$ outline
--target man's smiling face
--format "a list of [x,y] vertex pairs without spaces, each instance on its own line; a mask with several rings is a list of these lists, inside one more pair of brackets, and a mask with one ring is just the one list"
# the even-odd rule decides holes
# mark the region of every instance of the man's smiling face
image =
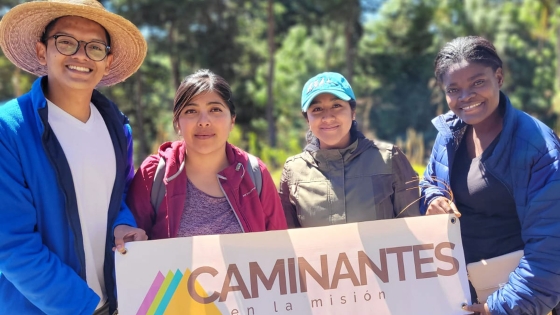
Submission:
[[[107,43],[108,39],[104,28],[96,22],[81,17],[73,16],[66,16],[57,20],[54,25],[46,36],[47,40],[46,43],[37,42],[37,56],[40,63],[47,66],[47,72],[49,79],[49,89],[55,88],[85,90],[92,90],[96,87],[103,77],[109,73],[109,68],[114,57],[110,54],[102,61],[93,61],[86,54],[84,48],[85,42],[89,42],[93,41]],[[55,46],[55,40],[52,35],[68,35],[80,41],[80,46],[78,51],[72,56],[66,56],[60,53]]]

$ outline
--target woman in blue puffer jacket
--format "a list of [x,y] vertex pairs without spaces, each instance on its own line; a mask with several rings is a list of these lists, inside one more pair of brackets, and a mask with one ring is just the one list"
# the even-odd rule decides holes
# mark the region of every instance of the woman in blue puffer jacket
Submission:
[[524,255],[504,286],[489,296],[485,303],[466,306],[466,310],[487,314],[519,315],[524,314],[544,315],[553,310],[555,315],[560,309],[560,246],[560,143],[554,132],[540,121],[513,107],[505,94],[500,91],[504,78],[501,60],[492,44],[484,38],[471,36],[457,38],[445,45],[438,54],[435,61],[435,76],[444,91],[451,112],[437,117],[432,121],[439,132],[421,185],[422,195],[425,199],[420,209],[427,215],[454,212],[461,217],[461,230],[466,264],[503,255],[518,250],[524,250]]

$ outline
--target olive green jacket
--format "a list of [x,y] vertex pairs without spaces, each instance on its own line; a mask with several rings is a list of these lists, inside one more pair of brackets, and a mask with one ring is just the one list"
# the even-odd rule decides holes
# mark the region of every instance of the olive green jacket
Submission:
[[311,227],[420,215],[418,202],[419,194],[417,175],[404,154],[394,145],[377,141],[372,141],[358,133],[355,141],[346,148],[324,150],[318,149],[318,140],[313,136],[303,152],[287,159],[281,176],[280,195],[289,227]]

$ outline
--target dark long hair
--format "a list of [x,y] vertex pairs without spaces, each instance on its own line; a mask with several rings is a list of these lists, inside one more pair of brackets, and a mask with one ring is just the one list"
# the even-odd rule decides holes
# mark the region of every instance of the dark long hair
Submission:
[[495,71],[500,68],[502,68],[502,62],[493,44],[485,38],[477,36],[468,36],[466,37],[458,37],[447,43],[438,53],[434,62],[434,74],[438,82],[441,83],[444,75],[452,65],[465,61],[472,63],[478,63],[490,67]]
[[235,117],[235,108],[232,90],[227,81],[220,76],[206,69],[202,69],[184,78],[177,90],[174,98],[173,119],[174,126],[175,126],[184,107],[192,101],[196,97],[201,94],[209,92],[214,92],[218,94],[226,104],[230,111],[232,117]]

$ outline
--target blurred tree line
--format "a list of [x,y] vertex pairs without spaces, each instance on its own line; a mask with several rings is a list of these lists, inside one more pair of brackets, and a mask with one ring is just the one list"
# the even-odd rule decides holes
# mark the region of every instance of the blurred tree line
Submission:
[[[238,114],[235,128],[230,137],[231,141],[263,159],[273,169],[281,168],[286,158],[301,151],[307,126],[300,112],[300,92],[306,80],[319,72],[334,71],[343,73],[351,82],[358,99],[358,119],[361,129],[369,136],[400,143],[414,164],[423,164],[435,137],[435,130],[430,122],[433,117],[448,110],[444,97],[433,77],[433,61],[438,50],[446,42],[458,36],[481,35],[493,41],[503,58],[506,79],[503,89],[510,97],[514,105],[545,122],[556,131],[560,131],[560,40],[560,0],[241,0],[102,0],[107,8],[129,19],[143,31],[149,44],[148,56],[139,71],[125,82],[103,90],[131,119],[135,140],[136,163],[140,162],[164,141],[177,139],[172,124],[173,95],[183,77],[201,68],[207,68],[224,77],[233,86]],[[0,101],[19,95],[28,90],[34,78],[16,68],[0,53]],[[16,4],[22,0],[0,0],[0,15]]]

